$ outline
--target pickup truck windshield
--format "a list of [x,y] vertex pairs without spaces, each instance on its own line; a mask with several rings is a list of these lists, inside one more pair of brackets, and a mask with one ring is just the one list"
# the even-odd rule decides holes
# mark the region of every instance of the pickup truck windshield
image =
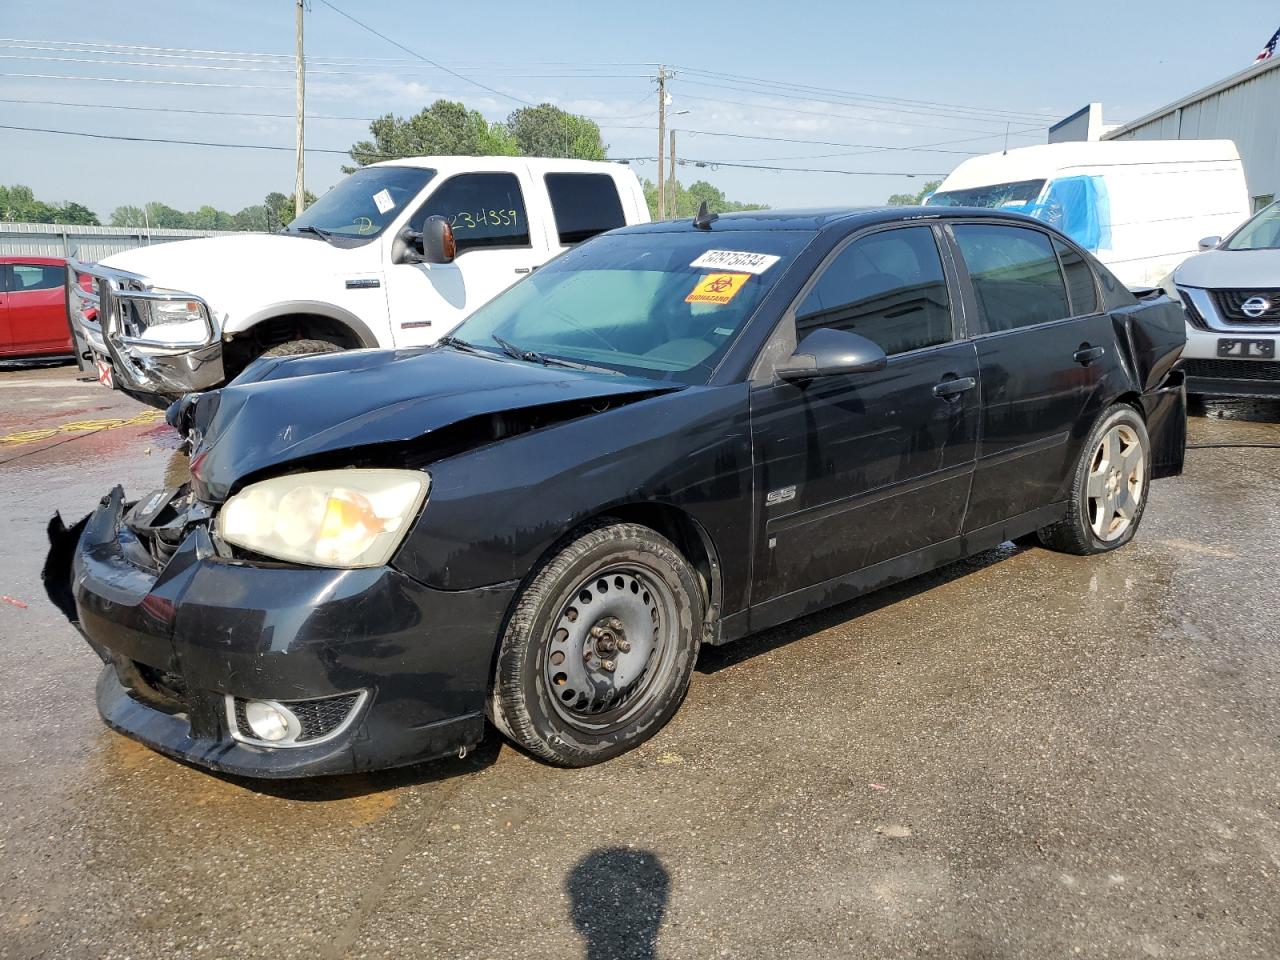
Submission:
[[1280,203],[1274,203],[1264,209],[1242,227],[1225,245],[1227,250],[1247,250],[1280,249]]
[[1034,203],[1040,195],[1045,185],[1046,180],[1038,179],[996,184],[972,188],[937,192],[930,196],[926,202],[930,206],[957,206],[987,208],[1010,209],[1020,212]]
[[354,172],[317,200],[285,228],[285,232],[299,232],[306,227],[319,234],[351,239],[369,239],[381,233],[414,199],[434,175],[434,170],[412,167],[388,166],[363,168]]
[[568,360],[633,376],[704,384],[741,329],[813,234],[805,231],[712,231],[683,233],[628,233],[596,237],[560,256],[477,311],[453,332],[454,342],[500,353],[500,342],[553,359]]

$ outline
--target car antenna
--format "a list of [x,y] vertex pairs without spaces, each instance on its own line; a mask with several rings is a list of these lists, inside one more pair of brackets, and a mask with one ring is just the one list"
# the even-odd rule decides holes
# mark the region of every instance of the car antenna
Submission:
[[701,203],[697,213],[693,219],[692,225],[696,228],[700,229],[709,230],[712,222],[718,219],[718,215],[714,213],[709,212],[706,201],[704,199]]

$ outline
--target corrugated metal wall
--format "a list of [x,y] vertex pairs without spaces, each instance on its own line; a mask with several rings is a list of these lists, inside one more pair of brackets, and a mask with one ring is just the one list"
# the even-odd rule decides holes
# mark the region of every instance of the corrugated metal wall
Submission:
[[63,257],[73,255],[85,262],[95,261],[115,253],[152,243],[230,234],[224,231],[207,231],[157,228],[149,231],[132,228],[0,222],[0,255],[25,255]]
[[1251,197],[1270,195],[1280,198],[1280,69],[1270,69],[1230,86],[1155,115],[1145,121],[1110,135],[1106,139],[1229,139],[1235,142],[1242,159]]

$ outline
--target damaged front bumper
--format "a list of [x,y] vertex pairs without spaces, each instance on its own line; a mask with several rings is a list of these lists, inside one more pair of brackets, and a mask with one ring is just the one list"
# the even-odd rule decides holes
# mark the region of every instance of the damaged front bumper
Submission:
[[[68,615],[105,663],[97,685],[97,708],[108,725],[172,757],[231,774],[275,778],[347,773],[407,764],[457,753],[481,741],[492,656],[515,583],[455,593],[430,589],[392,567],[343,570],[245,562],[222,554],[185,493],[166,491],[128,507],[118,486],[78,530],[51,532],[52,547],[46,576],[51,598],[65,597]],[[284,745],[262,743],[246,725],[246,703],[282,703],[303,722],[301,738]],[[158,547],[149,538],[167,536],[170,545]],[[182,508],[198,519],[185,523]]]
[[[225,377],[221,331],[214,313],[201,297],[181,291],[157,290],[145,277],[105,266],[68,259],[67,298],[72,321],[87,344],[92,360],[109,368],[112,385],[151,405],[163,406],[185,393],[208,389],[222,383]],[[156,322],[158,305],[178,302],[191,308],[191,319],[180,323]],[[89,277],[88,290],[80,280]]]

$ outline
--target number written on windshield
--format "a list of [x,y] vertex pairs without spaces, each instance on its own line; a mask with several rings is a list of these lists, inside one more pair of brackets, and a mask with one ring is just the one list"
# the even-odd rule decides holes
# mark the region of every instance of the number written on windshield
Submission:
[[519,212],[514,209],[491,210],[460,211],[453,214],[448,220],[455,231],[466,229],[475,229],[485,226],[517,226],[519,222]]

